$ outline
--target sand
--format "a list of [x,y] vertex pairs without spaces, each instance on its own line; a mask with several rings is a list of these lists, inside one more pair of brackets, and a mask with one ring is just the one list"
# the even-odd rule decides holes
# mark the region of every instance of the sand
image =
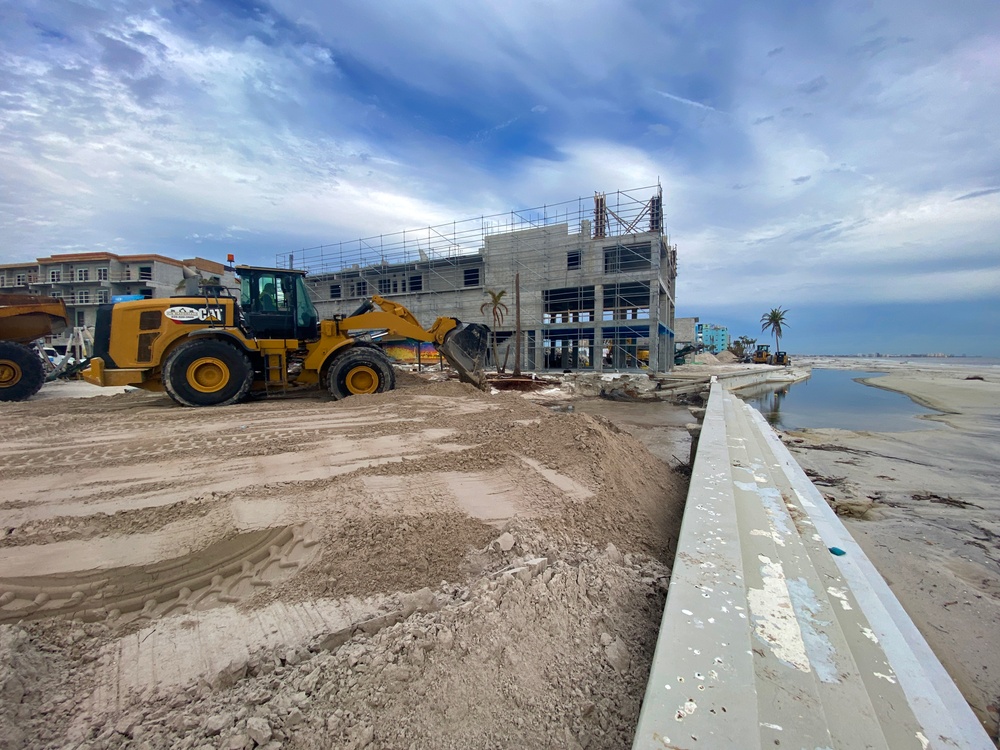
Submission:
[[[658,629],[687,482],[683,475],[606,417],[537,405],[516,394],[488,395],[453,381],[429,384],[410,378],[395,392],[334,402],[323,394],[208,409],[182,409],[164,397],[133,391],[110,396],[46,387],[43,398],[0,406],[7,427],[0,448],[0,748],[309,748],[626,747],[631,742]],[[665,429],[655,422],[628,428],[654,445]]]
[[[407,378],[398,392],[331,403],[323,395],[197,411],[175,407],[168,399],[132,391],[110,397],[82,383],[44,389],[36,401],[0,405],[6,424],[0,472],[0,748],[507,747],[621,748],[630,745],[662,610],[685,484],[671,466],[687,455],[686,410],[668,405],[558,399],[538,405],[509,393],[488,396],[454,383],[427,384]],[[891,371],[877,383],[948,413],[932,417],[943,429],[898,433],[809,430],[783,436],[887,580],[994,738],[1000,690],[1000,570],[999,566],[1000,376],[996,371],[824,359],[821,366]]]
[[888,372],[870,381],[871,385],[903,393],[922,405],[944,413],[923,417],[946,428],[890,433],[811,429],[784,434],[794,456],[845,520],[846,525],[889,584],[993,738],[997,738],[1000,701],[1000,531],[1000,372],[998,368],[873,362],[869,360],[824,359],[811,362],[815,366]]

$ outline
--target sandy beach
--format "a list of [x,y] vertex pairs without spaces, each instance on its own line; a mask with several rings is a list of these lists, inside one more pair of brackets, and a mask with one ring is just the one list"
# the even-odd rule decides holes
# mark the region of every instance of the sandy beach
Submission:
[[997,741],[1000,683],[1000,497],[1000,368],[945,364],[929,366],[867,360],[821,358],[812,360],[796,359],[796,364],[816,367],[887,372],[866,382],[870,385],[905,394],[918,403],[941,413],[922,418],[946,425],[944,429],[886,432],[813,429],[783,433],[787,444],[875,564],[953,678],[993,739]]

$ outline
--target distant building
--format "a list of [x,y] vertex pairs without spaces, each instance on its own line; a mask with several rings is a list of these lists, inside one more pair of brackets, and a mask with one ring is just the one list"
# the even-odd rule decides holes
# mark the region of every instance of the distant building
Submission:
[[707,351],[718,354],[728,349],[730,342],[730,335],[727,327],[704,323],[698,323],[696,326],[696,335]]
[[699,322],[699,317],[679,317],[675,319],[675,343],[678,348],[693,344],[696,342],[696,328]]
[[[493,363],[493,346],[488,354],[490,364],[514,366],[515,278],[520,276],[522,368],[526,370],[594,370],[595,371],[649,368],[660,372],[673,367],[676,247],[669,243],[664,231],[662,193],[657,185],[651,197],[633,195],[644,188],[396,234],[336,244],[279,256],[277,265],[309,270],[306,280],[322,317],[351,314],[368,297],[376,293],[408,308],[426,326],[437,316],[454,316],[465,322],[486,322],[494,330],[498,363]],[[494,320],[490,293],[504,292]],[[407,342],[384,343],[391,351],[404,353]]]
[[[75,254],[60,254],[38,259],[33,263],[0,265],[0,290],[6,293],[21,293],[43,295],[63,299],[67,306],[71,327],[91,328],[95,325],[97,305],[109,303],[114,296],[137,295],[148,298],[163,298],[185,293],[185,280],[191,278],[218,279],[218,283],[228,287],[238,287],[235,276],[220,263],[200,258],[178,260],[155,254],[119,255],[107,251]],[[51,338],[50,342],[56,345],[67,343],[72,330]]]

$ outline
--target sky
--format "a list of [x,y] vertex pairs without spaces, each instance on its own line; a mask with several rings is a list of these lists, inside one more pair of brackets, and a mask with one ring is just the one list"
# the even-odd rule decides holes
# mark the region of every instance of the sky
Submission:
[[0,0],[0,264],[66,252],[154,253],[273,265],[277,253],[661,183],[667,231],[678,248],[677,312],[762,340],[759,317],[775,306],[788,310],[782,348],[798,353],[939,352],[1000,357],[1000,4],[993,0],[914,0],[746,3],[738,0],[406,0],[273,0],[251,3],[228,0],[90,2]]

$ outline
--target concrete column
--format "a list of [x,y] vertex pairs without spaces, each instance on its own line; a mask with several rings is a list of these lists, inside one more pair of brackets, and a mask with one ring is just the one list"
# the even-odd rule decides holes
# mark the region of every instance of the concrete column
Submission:
[[603,308],[603,284],[594,284],[595,303],[594,308],[594,327],[595,331],[593,345],[593,352],[592,359],[595,372],[602,372],[604,368],[603,357],[603,350],[604,344],[602,328]]
[[650,289],[649,310],[649,368],[655,371],[660,371],[660,358],[661,342],[659,334],[660,310],[660,296],[659,281],[654,268],[654,275],[649,282]]

